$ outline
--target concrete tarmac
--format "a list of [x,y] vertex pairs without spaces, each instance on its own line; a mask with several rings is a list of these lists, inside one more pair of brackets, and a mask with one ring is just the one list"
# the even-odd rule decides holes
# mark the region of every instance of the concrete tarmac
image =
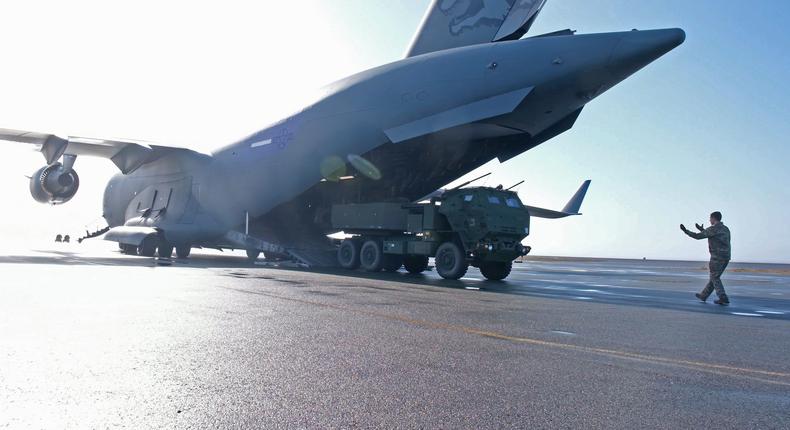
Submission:
[[6,250],[0,254],[0,428],[683,428],[790,428],[790,266],[733,264],[723,279],[733,303],[728,307],[701,303],[692,296],[706,283],[705,263],[572,259],[539,259],[517,265],[507,282],[486,282],[474,268],[459,282],[443,281],[433,271],[423,275],[320,272],[248,264],[239,254],[198,253],[189,260],[162,267],[155,260],[121,255],[105,242],[52,246],[36,251]]

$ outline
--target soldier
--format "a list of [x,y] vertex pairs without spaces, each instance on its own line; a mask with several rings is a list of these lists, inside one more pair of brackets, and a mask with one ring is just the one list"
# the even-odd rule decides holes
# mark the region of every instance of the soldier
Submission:
[[731,258],[730,230],[721,222],[722,214],[717,211],[710,214],[710,220],[711,226],[706,229],[701,224],[696,224],[697,229],[701,232],[697,233],[687,230],[683,224],[680,225],[681,230],[690,237],[699,240],[708,238],[709,250],[711,257],[709,265],[710,275],[710,280],[702,292],[694,295],[704,303],[711,293],[715,290],[718,296],[714,303],[725,306],[729,305],[729,301],[720,278],[727,266]]

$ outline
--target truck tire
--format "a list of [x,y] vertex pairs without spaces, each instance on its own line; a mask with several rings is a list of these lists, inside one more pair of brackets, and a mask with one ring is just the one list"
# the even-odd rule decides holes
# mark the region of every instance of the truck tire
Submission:
[[445,242],[438,248],[435,259],[435,263],[438,274],[444,279],[458,280],[466,274],[469,265],[465,255],[460,246],[454,242]]
[[380,272],[384,267],[384,256],[381,242],[376,240],[368,240],[361,246],[360,257],[360,264],[363,270],[370,272]]
[[496,281],[500,281],[505,279],[510,273],[512,269],[512,263],[498,262],[485,262],[480,266],[480,270],[484,277],[489,280]]
[[404,260],[402,256],[398,255],[391,254],[389,255],[385,255],[384,262],[384,270],[388,272],[397,272],[403,265]]
[[427,270],[429,264],[429,260],[428,256],[412,255],[404,257],[404,264],[405,268],[409,273],[414,274],[419,274]]
[[338,263],[342,268],[352,270],[359,268],[360,264],[360,245],[359,241],[345,238],[338,249],[337,257]]

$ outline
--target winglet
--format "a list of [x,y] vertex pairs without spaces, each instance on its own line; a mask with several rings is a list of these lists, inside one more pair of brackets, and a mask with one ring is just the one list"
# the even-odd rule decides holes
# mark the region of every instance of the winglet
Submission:
[[563,209],[562,212],[569,214],[580,214],[579,211],[586,194],[591,183],[591,180],[586,180],[580,187]]

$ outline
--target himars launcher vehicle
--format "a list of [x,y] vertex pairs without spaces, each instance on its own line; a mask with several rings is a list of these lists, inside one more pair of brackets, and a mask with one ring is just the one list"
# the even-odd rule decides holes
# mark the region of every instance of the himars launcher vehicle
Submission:
[[429,257],[435,257],[435,264],[438,274],[446,279],[458,279],[465,275],[469,266],[477,267],[488,280],[502,280],[510,274],[513,260],[529,253],[531,248],[521,243],[530,234],[530,210],[548,217],[563,217],[577,214],[590,184],[589,180],[583,184],[562,212],[551,214],[545,210],[524,205],[516,192],[500,187],[466,187],[472,180],[450,190],[443,190],[427,202],[411,203],[371,203],[334,205],[332,209],[332,227],[347,234],[336,252],[339,266],[348,269],[361,268],[370,272],[399,270],[402,266],[413,275],[428,269]]
[[[572,128],[584,106],[613,86],[682,43],[686,37],[681,29],[670,29],[579,35],[567,30],[523,39],[546,0],[435,0],[404,59],[357,74],[327,86],[322,96],[295,114],[240,141],[205,155],[188,149],[130,141],[58,136],[0,128],[0,139],[39,145],[47,164],[30,179],[31,194],[38,201],[54,204],[66,203],[77,191],[80,182],[73,165],[78,155],[108,157],[121,171],[106,186],[102,213],[110,229],[104,237],[118,242],[127,250],[137,249],[146,254],[170,254],[174,246],[179,256],[187,256],[192,246],[247,248],[253,256],[258,252],[294,257],[312,264],[321,264],[327,233],[332,233],[331,207],[338,204],[382,202],[415,202],[496,157],[502,163]],[[555,217],[563,213],[537,210],[531,215]]]

